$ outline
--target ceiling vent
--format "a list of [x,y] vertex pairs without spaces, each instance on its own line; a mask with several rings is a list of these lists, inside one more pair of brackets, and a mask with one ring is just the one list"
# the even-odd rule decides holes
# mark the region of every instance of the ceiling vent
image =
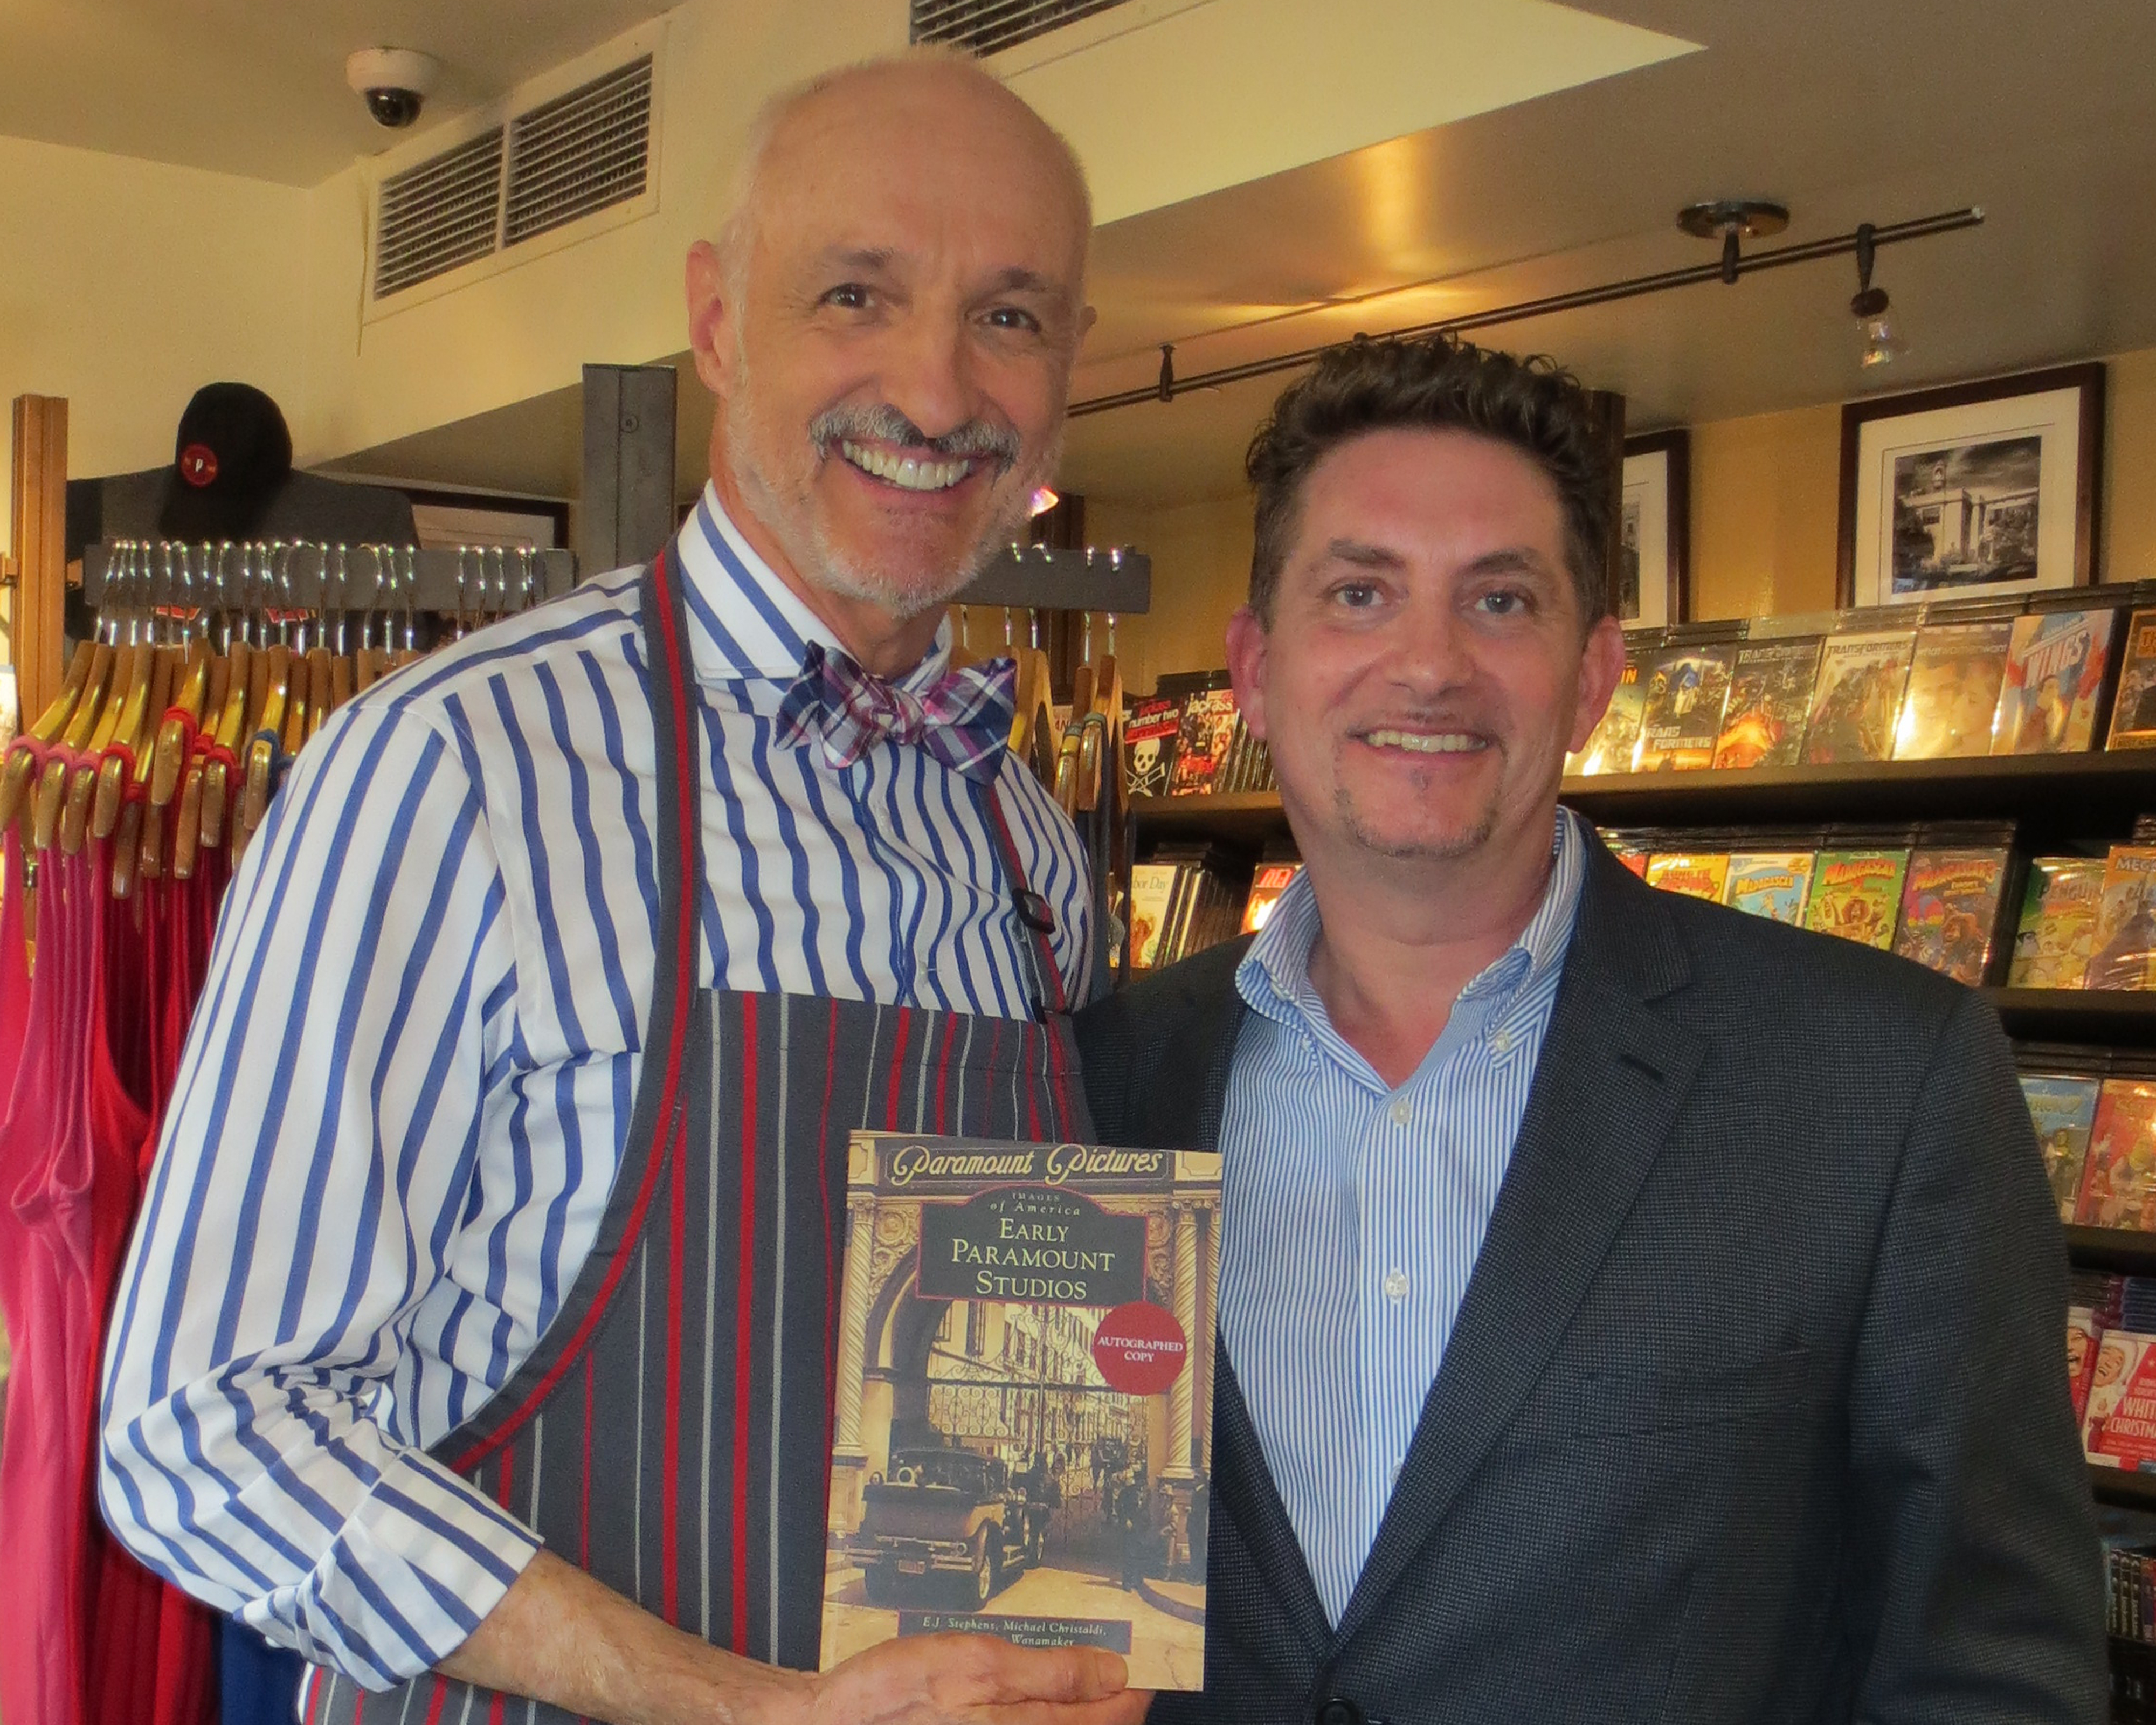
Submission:
[[911,41],[916,44],[935,44],[960,48],[979,56],[1026,43],[1064,26],[1114,8],[1125,0],[910,0]]
[[649,160],[654,61],[649,55],[516,117],[511,124],[504,245],[513,245],[600,210],[639,197],[645,190]]
[[373,296],[382,299],[495,252],[499,240],[504,134],[498,126],[383,181],[377,200]]
[[[654,56],[649,53],[524,110],[488,121],[488,129],[382,181],[377,198],[372,299],[377,303],[480,260],[493,258],[608,210],[653,201]],[[586,236],[574,233],[555,243],[570,243]],[[639,213],[624,209],[615,220]]]

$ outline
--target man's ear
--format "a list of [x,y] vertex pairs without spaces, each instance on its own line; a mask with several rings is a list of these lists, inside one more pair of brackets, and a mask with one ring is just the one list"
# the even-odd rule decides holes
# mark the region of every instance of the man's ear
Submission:
[[1614,618],[1604,616],[1592,627],[1583,646],[1578,700],[1567,752],[1575,752],[1582,747],[1599,722],[1622,676],[1625,660],[1625,646],[1622,627]]
[[1265,675],[1269,639],[1265,627],[1251,608],[1245,604],[1233,614],[1227,626],[1226,650],[1229,667],[1240,712],[1251,734],[1261,741],[1268,740],[1265,702]]
[[700,377],[715,395],[725,396],[732,388],[738,346],[734,324],[738,310],[732,305],[727,288],[727,271],[715,244],[701,240],[690,247],[685,264],[685,295],[692,354]]

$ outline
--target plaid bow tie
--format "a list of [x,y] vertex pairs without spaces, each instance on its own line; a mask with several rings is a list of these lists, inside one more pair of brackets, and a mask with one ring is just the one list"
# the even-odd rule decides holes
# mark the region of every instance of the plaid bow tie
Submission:
[[812,643],[801,672],[783,698],[778,717],[778,741],[781,747],[800,747],[819,742],[833,768],[850,767],[881,741],[921,747],[942,763],[978,783],[993,783],[1002,767],[1014,707],[1015,662],[1005,657],[947,673],[922,691],[911,691],[867,672],[845,654]]

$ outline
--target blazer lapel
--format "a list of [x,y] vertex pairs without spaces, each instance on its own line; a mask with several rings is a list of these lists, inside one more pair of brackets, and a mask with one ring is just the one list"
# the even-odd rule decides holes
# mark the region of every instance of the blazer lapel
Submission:
[[1596,845],[1559,993],[1514,1150],[1457,1319],[1383,1520],[1337,1632],[1337,1645],[1353,1635],[1441,1522],[1548,1364],[1632,1204],[1703,1057],[1701,1041],[1643,1004],[1681,984],[1686,974],[1685,954],[1665,904]]

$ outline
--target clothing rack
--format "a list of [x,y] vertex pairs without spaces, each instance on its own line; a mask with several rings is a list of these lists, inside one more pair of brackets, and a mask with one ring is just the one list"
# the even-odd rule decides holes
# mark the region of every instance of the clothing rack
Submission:
[[953,602],[961,604],[1129,615],[1145,614],[1150,608],[1152,583],[1150,556],[1131,547],[1053,549],[1042,546],[1012,547],[996,555]]
[[445,614],[502,614],[569,592],[577,577],[574,554],[564,550],[527,551],[493,547],[423,547],[294,542],[196,543],[123,540],[91,544],[84,553],[84,597],[92,605],[342,611],[408,610]]

